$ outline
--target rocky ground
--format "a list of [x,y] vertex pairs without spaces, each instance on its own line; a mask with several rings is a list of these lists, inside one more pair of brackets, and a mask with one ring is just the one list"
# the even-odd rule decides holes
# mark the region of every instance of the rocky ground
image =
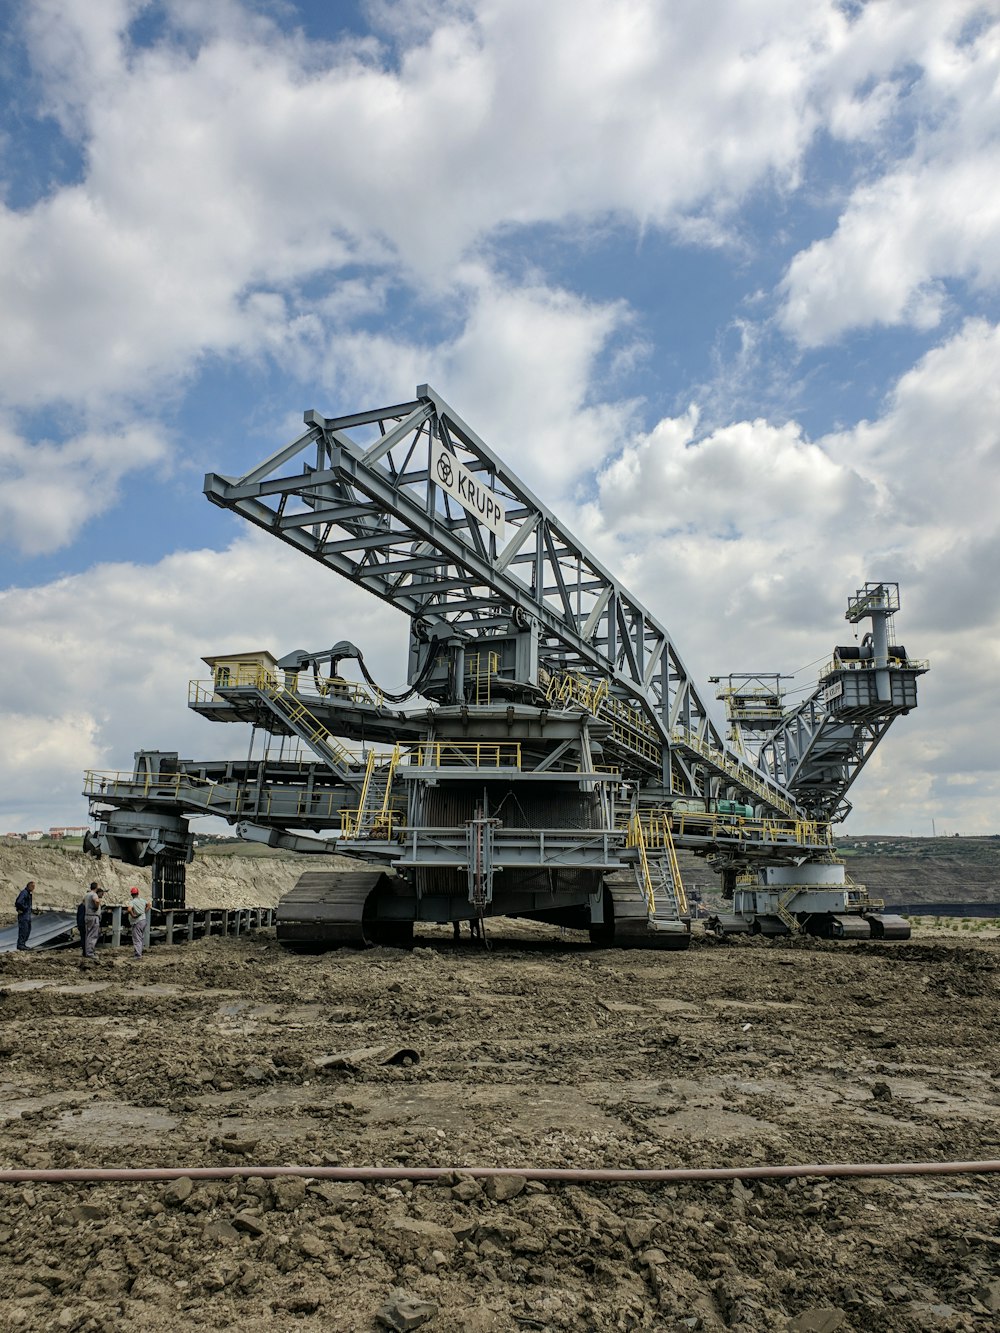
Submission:
[[[298,958],[277,947],[272,932],[152,950],[139,966],[111,955],[84,973],[74,952],[0,956],[0,1162],[3,1166],[326,1164],[642,1166],[1000,1158],[999,942],[953,938],[887,945],[748,941],[696,944],[685,955],[594,950],[576,937],[496,925],[491,952],[429,932],[411,953],[382,950]],[[153,1331],[239,1327],[244,1333],[425,1327],[433,1333],[504,1330],[946,1330],[995,1328],[1000,1307],[1000,1175],[659,1186],[527,1184],[507,1177],[485,1187],[460,1175],[432,1185],[245,1180],[233,1183],[0,1185],[0,1323],[4,1329]],[[405,1048],[410,1063],[385,1063]]]

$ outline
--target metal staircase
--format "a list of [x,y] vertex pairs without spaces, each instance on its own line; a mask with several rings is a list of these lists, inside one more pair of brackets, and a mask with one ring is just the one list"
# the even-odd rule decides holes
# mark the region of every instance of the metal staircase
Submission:
[[560,704],[564,707],[574,703],[611,725],[606,747],[611,753],[625,751],[632,757],[645,761],[651,771],[658,772],[662,763],[662,742],[659,734],[642,712],[610,693],[607,678],[596,682],[569,672],[553,675],[546,690],[546,699],[551,704]]
[[275,681],[261,681],[257,686],[259,693],[275,714],[281,718],[297,736],[307,744],[330,768],[347,782],[356,783],[360,776],[355,758],[309,710],[299,697],[281,686]]
[[[571,673],[553,675],[546,692],[547,702],[567,705],[575,703],[611,725],[611,732],[607,743],[610,750],[626,751],[632,757],[645,761],[652,771],[658,771],[662,763],[662,738],[642,712],[609,692],[607,679],[596,683]],[[774,779],[737,755],[735,751],[723,749],[683,727],[675,727],[671,734],[671,743],[699,760],[708,762],[714,772],[731,780],[751,799],[762,801],[766,806],[794,819],[798,811],[786,792],[778,788]]]
[[393,832],[392,783],[394,774],[401,758],[401,749],[398,744],[389,755],[373,752],[369,754],[357,811],[343,811],[343,836],[352,839],[388,839]]
[[669,822],[662,816],[654,817],[645,827],[639,815],[633,815],[629,821],[626,845],[638,849],[637,877],[646,897],[650,929],[672,929],[687,915],[689,911]]
[[788,905],[800,892],[799,888],[793,886],[780,896],[775,905],[775,912],[779,919],[788,929],[790,933],[795,934],[800,930],[799,922],[788,909]]

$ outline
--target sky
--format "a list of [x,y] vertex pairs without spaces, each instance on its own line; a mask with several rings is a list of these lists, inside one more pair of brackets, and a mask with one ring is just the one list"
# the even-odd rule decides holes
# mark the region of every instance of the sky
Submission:
[[710,674],[787,672],[791,703],[807,694],[834,645],[853,642],[846,599],[870,579],[900,583],[897,641],[930,664],[916,711],[896,722],[854,787],[846,833],[997,833],[1000,790],[1000,0],[269,0],[7,0],[0,20],[0,832],[86,823],[83,770],[131,770],[137,748],[177,750],[186,758],[245,757],[247,732],[204,721],[185,707],[203,655],[265,647],[277,655],[350,637],[389,690],[405,681],[407,624],[400,614],[203,498],[204,473],[241,474],[299,433],[305,409],[331,416],[405,400],[429,382],[666,626],[704,697]]

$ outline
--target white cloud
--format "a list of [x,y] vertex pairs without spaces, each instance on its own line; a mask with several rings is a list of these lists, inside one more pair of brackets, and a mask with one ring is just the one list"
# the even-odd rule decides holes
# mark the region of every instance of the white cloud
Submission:
[[804,514],[814,535],[817,523],[863,502],[865,489],[859,478],[804,438],[796,422],[777,428],[762,420],[734,423],[700,439],[697,435],[698,411],[693,407],[681,417],[660,421],[653,431],[625,449],[601,474],[599,488],[600,506],[609,523],[628,524],[631,531],[676,529],[728,541],[751,533],[760,538],[773,536],[780,541],[800,527]]
[[[1000,504],[1000,384],[995,373],[1000,353],[1000,327],[974,318],[946,342],[925,355],[893,388],[881,417],[825,439],[824,446],[869,476],[883,494],[877,522],[887,544],[904,542],[917,565],[939,579],[947,566],[940,562],[960,559],[969,546],[997,541],[996,513]],[[992,606],[995,600],[985,561],[973,574],[978,594]],[[954,592],[938,610],[946,615],[956,604]]]
[[[15,404],[133,394],[184,375],[207,353],[249,356],[282,340],[275,328],[314,312],[298,284],[352,264],[398,271],[427,290],[447,290],[459,263],[485,241],[521,224],[590,222],[608,217],[718,241],[718,224],[761,182],[795,183],[816,130],[827,121],[845,134],[873,133],[894,103],[897,71],[909,61],[954,56],[953,33],[972,4],[948,5],[949,23],[898,4],[868,7],[853,25],[830,0],[772,0],[666,11],[652,0],[607,5],[600,0],[505,0],[504,4],[394,6],[388,10],[400,48],[392,54],[371,39],[317,47],[236,6],[165,5],[176,27],[151,48],[130,46],[127,23],[143,6],[123,0],[36,0],[29,9],[32,52],[52,109],[85,150],[84,177],[23,211],[0,209],[0,390]],[[938,93],[982,100],[986,36],[935,74]],[[810,316],[796,314],[799,289],[839,266],[818,256],[790,294],[788,320],[804,338]],[[285,301],[254,302],[255,292],[280,293]],[[972,264],[985,243],[970,240]]]
[[118,486],[125,473],[165,460],[168,442],[158,430],[137,425],[103,431],[86,432],[63,442],[29,442],[0,420],[0,530],[2,537],[28,555],[48,553],[72,544],[85,524],[112,508],[118,499]]
[[250,532],[222,552],[190,551],[170,556],[153,565],[105,564],[42,586],[0,592],[0,643],[5,660],[17,667],[7,673],[4,694],[4,746],[0,748],[0,792],[5,793],[0,823],[5,829],[83,822],[82,774],[85,768],[131,771],[133,751],[142,748],[178,749],[185,758],[245,758],[249,733],[242,727],[209,724],[186,709],[187,681],[207,676],[202,655],[267,647],[278,656],[298,648],[320,651],[345,636],[359,644],[374,678],[393,691],[405,681],[408,621],[382,603],[266,535]]
[[[912,147],[897,164],[890,156],[885,170],[856,186],[831,236],[813,243],[794,257],[781,284],[783,328],[806,347],[834,341],[847,330],[878,325],[906,325],[923,330],[937,326],[949,305],[943,281],[954,278],[994,293],[1000,280],[1000,185],[995,167],[1000,149],[1000,126],[996,106],[996,82],[1000,69],[1000,27],[986,25],[970,40],[960,41],[964,26],[978,10],[996,19],[1000,6],[914,6],[907,16],[916,31],[909,55],[921,68],[906,96],[906,106],[915,122]],[[830,129],[847,137],[858,130],[863,111],[836,105]],[[863,30],[896,7],[870,5],[860,26]],[[883,98],[875,124],[890,102]]]

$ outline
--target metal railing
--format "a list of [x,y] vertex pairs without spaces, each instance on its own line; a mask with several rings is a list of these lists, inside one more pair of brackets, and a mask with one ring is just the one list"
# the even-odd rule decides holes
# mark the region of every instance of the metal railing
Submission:
[[596,682],[572,673],[563,673],[552,676],[546,691],[546,700],[551,703],[569,704],[576,703],[596,717],[611,722],[611,739],[624,748],[656,765],[662,763],[663,745],[659,732],[642,712],[617,697],[610,695],[607,678]]
[[378,819],[371,827],[363,828],[359,820],[359,811],[341,808],[340,813],[340,835],[343,840],[362,840],[381,841],[391,841],[400,838],[407,826],[405,812],[392,808],[380,812]]
[[[663,746],[660,734],[647,717],[621,700],[609,694],[607,680],[603,679],[596,684],[586,678],[567,673],[553,676],[545,693],[549,702],[578,703],[596,716],[610,720],[612,724],[612,739],[652,763],[661,763]],[[671,741],[694,751],[733,778],[739,786],[794,819],[799,814],[794,804],[767,784],[756,770],[706,742],[685,728],[675,728],[671,735]]]
[[441,768],[445,767],[492,768],[521,768],[521,742],[503,741],[469,741],[441,740],[419,743],[412,749],[409,762],[419,767]]
[[733,778],[736,783],[745,790],[753,793],[768,804],[782,811],[792,819],[797,819],[798,811],[792,802],[767,785],[757,773],[746,764],[741,763],[684,728],[676,728],[671,735],[672,742],[685,747],[697,753]]
[[647,839],[654,836],[652,831],[659,819],[668,822],[672,838],[697,837],[703,839],[724,839],[764,845],[793,845],[810,849],[832,847],[832,827],[824,821],[792,820],[784,821],[773,819],[757,820],[735,815],[706,812],[672,812],[656,810],[639,812],[638,816],[644,823]]
[[193,806],[227,817],[249,814],[291,820],[307,820],[322,824],[335,825],[343,819],[342,794],[331,792],[311,792],[304,789],[274,788],[269,785],[259,790],[256,783],[220,782],[186,774],[159,774],[87,771],[85,775],[84,794],[92,798],[114,800],[161,799]]
[[313,686],[312,690],[302,691],[303,673],[282,672],[283,679],[265,667],[248,665],[232,669],[218,669],[211,680],[189,680],[188,697],[189,705],[224,701],[218,691],[223,689],[252,688],[268,692],[278,690],[296,697],[304,692],[319,698],[334,697],[349,702],[381,707],[385,699],[380,689],[372,690],[359,683],[336,677],[319,677],[305,676],[305,682]]
[[403,755],[398,742],[390,753],[378,753],[373,751],[369,754],[357,810],[341,810],[341,829],[343,837],[354,839],[361,837],[380,840],[390,840],[403,821],[401,813],[392,807],[392,779]]
[[649,850],[662,851],[665,855],[660,859],[661,881],[662,887],[670,898],[678,916],[688,915],[688,906],[671,831],[669,819],[663,815],[651,817],[645,823],[637,813],[629,818],[626,846],[638,849],[649,915],[654,916],[656,912],[656,887],[652,877]]
[[874,659],[857,659],[843,660],[835,658],[826,663],[820,673],[820,680],[839,672],[874,672],[878,670],[904,670],[925,672],[930,669],[929,659],[902,659],[889,657],[883,666],[877,666]]
[[[331,696],[354,703],[361,703],[381,707],[384,701],[383,692],[379,689],[371,689],[357,682],[348,681],[338,677],[322,677],[312,680],[317,694],[323,698]],[[301,692],[298,683],[289,680],[291,673],[285,672],[285,689],[290,689],[297,693]]]
[[[574,867],[605,869],[623,869],[619,854],[625,839],[624,832],[614,829],[543,829],[506,826],[496,828],[493,833],[493,860],[495,866]],[[399,841],[403,850],[395,865],[416,866],[438,865],[456,869],[466,868],[468,864],[468,825],[457,826],[429,826],[411,825],[400,830]]]

